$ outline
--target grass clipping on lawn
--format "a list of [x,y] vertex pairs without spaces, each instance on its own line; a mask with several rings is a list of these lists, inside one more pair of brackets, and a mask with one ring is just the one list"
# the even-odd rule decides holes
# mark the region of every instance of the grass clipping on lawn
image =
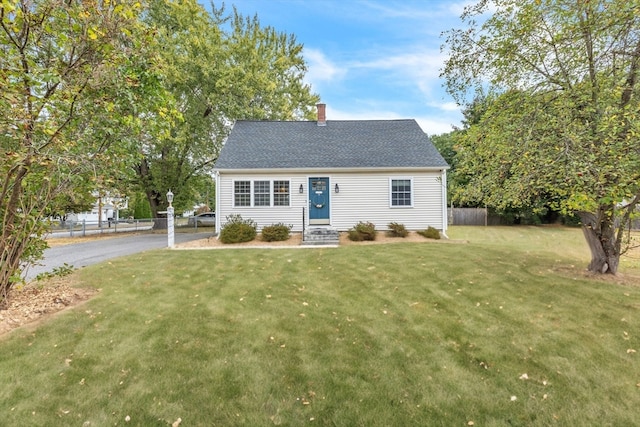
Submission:
[[362,245],[304,250],[294,248],[215,251],[152,251],[83,269],[73,274],[82,286],[101,288],[100,293],[83,305],[37,327],[17,329],[0,342],[2,357],[0,407],[7,425],[127,425],[174,425],[179,419],[185,425],[401,425],[634,425],[640,403],[640,316],[640,287],[631,272],[622,280],[592,279],[584,275],[584,250],[579,229],[521,227],[489,229],[450,229],[453,239],[469,239],[469,244],[420,244]]

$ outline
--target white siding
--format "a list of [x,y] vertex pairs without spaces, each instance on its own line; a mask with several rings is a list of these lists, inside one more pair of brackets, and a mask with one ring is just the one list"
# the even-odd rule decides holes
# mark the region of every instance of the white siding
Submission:
[[[227,216],[234,214],[240,214],[243,218],[255,220],[259,230],[266,226],[278,223],[283,223],[287,225],[293,225],[293,231],[301,232],[302,228],[303,209],[306,205],[306,193],[300,194],[298,189],[302,183],[306,192],[306,176],[281,174],[265,175],[252,175],[220,174],[217,178],[217,184],[218,197],[216,210],[219,225],[216,230],[219,231],[225,225]],[[233,207],[234,194],[233,183],[238,180],[248,180],[252,181],[265,180],[283,180],[290,181],[290,206],[261,206]]]
[[[331,224],[340,230],[347,230],[360,221],[373,222],[378,230],[385,230],[390,222],[403,223],[408,230],[420,230],[432,226],[441,230],[447,228],[442,218],[443,206],[440,172],[424,172],[422,173],[406,173],[390,174],[386,173],[352,174],[333,174],[332,179],[332,187],[338,182],[340,190],[338,194],[333,193],[331,203]],[[390,179],[408,179],[412,179],[412,187],[413,207],[390,207]]]
[[[444,186],[446,178],[440,171],[428,172],[373,173],[322,173],[300,174],[267,174],[245,175],[224,173],[217,176],[217,206],[218,232],[225,222],[228,215],[239,214],[256,222],[259,230],[265,226],[281,222],[287,224],[293,225],[293,231],[301,232],[303,221],[303,207],[305,212],[304,222],[308,227],[308,177],[330,177],[330,217],[331,225],[341,231],[346,231],[360,221],[373,222],[378,230],[386,230],[389,222],[403,223],[408,230],[420,230],[432,226],[441,230],[446,230],[446,206]],[[237,180],[290,180],[290,207],[233,207],[233,182]],[[412,207],[390,207],[390,179],[412,179]],[[339,186],[339,194],[334,191],[336,182]],[[299,188],[302,183],[304,192],[300,195]]]

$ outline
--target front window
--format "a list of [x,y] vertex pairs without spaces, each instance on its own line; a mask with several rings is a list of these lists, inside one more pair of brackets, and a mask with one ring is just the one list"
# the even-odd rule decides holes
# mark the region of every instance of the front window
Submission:
[[274,202],[274,206],[289,206],[289,200],[290,190],[289,192],[290,185],[289,181],[274,181],[273,184]]
[[234,181],[234,206],[251,206],[251,181]]
[[254,206],[270,206],[271,204],[270,185],[270,181],[254,181]]
[[412,206],[412,183],[411,179],[391,179],[391,207],[408,207]]
[[234,181],[234,206],[239,207],[249,207],[290,206],[290,181],[286,180],[257,180],[253,181]]

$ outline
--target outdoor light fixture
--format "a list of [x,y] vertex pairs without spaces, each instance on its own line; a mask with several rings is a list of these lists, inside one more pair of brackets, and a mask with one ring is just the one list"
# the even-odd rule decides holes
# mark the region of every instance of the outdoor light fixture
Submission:
[[168,203],[170,207],[172,206],[172,202],[174,197],[174,194],[169,190],[166,195]]
[[299,192],[301,195],[304,191],[303,184],[300,184],[299,188]]
[[335,186],[334,191],[335,189],[335,193],[339,193],[339,186],[336,182]]

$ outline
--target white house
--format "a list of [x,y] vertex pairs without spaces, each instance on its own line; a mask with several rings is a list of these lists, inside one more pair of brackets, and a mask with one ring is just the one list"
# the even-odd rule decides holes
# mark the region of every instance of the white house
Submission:
[[339,231],[346,231],[361,221],[374,223],[377,230],[386,230],[390,222],[403,223],[408,230],[421,230],[431,226],[445,232],[447,227],[446,172],[449,166],[415,120],[326,120],[325,104],[318,104],[318,121],[236,121],[215,165],[216,199],[216,232],[220,232],[229,214],[240,214],[243,218],[255,220],[260,230],[264,226],[281,223],[293,226],[292,231],[299,232],[310,227],[331,227]]
[[71,212],[67,214],[67,220],[75,222],[82,222],[93,223],[106,222],[110,220],[119,221],[119,210],[128,209],[128,198],[124,197],[114,196],[107,194],[100,196],[98,192],[93,192],[96,199],[91,211],[76,213]]

